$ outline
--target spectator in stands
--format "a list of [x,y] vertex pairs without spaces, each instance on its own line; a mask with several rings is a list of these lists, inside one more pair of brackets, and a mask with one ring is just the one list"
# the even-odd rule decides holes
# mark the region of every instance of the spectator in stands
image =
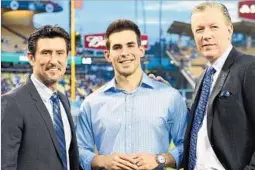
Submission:
[[70,112],[70,105],[67,98],[61,93],[57,91],[56,87],[58,82],[65,72],[68,58],[68,53],[70,45],[70,38],[67,32],[62,28],[55,26],[45,26],[40,28],[30,35],[28,42],[29,53],[27,54],[29,61],[33,68],[33,73],[29,80],[14,90],[6,94],[1,97],[1,146],[1,170],[36,170],[78,170],[79,166],[78,157],[78,151],[73,122]]
[[4,78],[1,77],[1,94],[3,94],[11,90],[14,86],[11,81],[10,79]]
[[251,170],[255,169],[255,132],[254,134],[255,125],[255,57],[240,53],[231,44],[231,40],[233,32],[233,27],[229,13],[225,6],[216,2],[205,2],[195,7],[192,12],[191,21],[192,32],[198,49],[209,62],[209,66],[202,75],[196,86],[194,93],[194,101],[190,111],[191,116],[189,125],[186,132],[185,153],[184,160],[185,170],[201,169],[234,170]]
[[[112,169],[152,169],[157,168],[161,170],[165,167],[178,167],[183,155],[183,142],[187,119],[187,110],[184,100],[178,91],[161,83],[151,79],[142,71],[140,59],[144,54],[144,48],[141,46],[140,31],[137,25],[131,21],[124,19],[119,19],[110,24],[106,32],[107,48],[105,55],[107,61],[111,63],[114,69],[115,77],[108,83],[86,98],[81,107],[81,111],[77,120],[77,136],[81,166],[86,170],[95,168]],[[168,149],[172,138],[177,147],[169,152]],[[94,151],[94,144],[98,150],[98,155]]]
[[190,58],[193,59],[197,57],[198,55],[195,49],[193,49],[191,50],[191,54]]

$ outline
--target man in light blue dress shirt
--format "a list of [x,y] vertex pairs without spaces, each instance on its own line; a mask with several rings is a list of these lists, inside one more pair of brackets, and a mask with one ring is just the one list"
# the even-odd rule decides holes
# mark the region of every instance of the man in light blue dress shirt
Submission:
[[[77,122],[77,133],[80,161],[82,168],[86,170],[95,169],[124,169],[128,170],[139,169],[163,169],[167,167],[177,168],[182,160],[183,156],[183,146],[184,136],[187,124],[187,109],[184,100],[177,90],[160,82],[154,80],[150,78],[142,71],[140,59],[144,56],[145,51],[141,44],[140,31],[138,27],[134,22],[124,19],[120,19],[111,23],[106,32],[106,43],[107,49],[105,53],[106,60],[111,63],[114,69],[115,77],[110,81],[85,99],[81,107],[81,110]],[[169,151],[169,146],[172,139],[176,147]],[[94,152],[96,146],[98,153]]]

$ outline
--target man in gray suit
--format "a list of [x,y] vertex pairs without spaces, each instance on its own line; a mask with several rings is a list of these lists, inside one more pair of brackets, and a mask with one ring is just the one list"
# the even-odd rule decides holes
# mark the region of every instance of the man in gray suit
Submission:
[[2,96],[1,111],[2,112],[1,119],[1,135],[2,141],[1,148],[1,164],[2,170],[75,170],[79,169],[77,144],[73,122],[70,112],[70,105],[66,96],[57,90],[57,82],[65,74],[68,58],[68,53],[70,46],[70,37],[66,31],[60,27],[54,26],[43,26],[30,35],[28,42],[29,53],[27,55],[30,63],[33,68],[33,73],[27,82],[7,94]]

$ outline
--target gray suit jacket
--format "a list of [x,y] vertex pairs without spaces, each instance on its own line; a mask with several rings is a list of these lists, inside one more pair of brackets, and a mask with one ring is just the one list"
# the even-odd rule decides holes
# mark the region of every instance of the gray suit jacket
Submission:
[[[207,112],[207,131],[210,143],[216,155],[223,166],[227,170],[255,170],[255,91],[255,57],[246,55],[237,51],[233,47],[219,75],[208,101]],[[202,84],[203,76],[205,75],[202,75],[196,87],[194,94],[194,101],[190,113],[191,118],[187,128],[185,140],[184,152],[184,164],[185,170],[188,170],[188,164],[190,140],[190,134],[193,122],[195,112],[199,98]]]
[[[58,143],[53,125],[52,120],[40,96],[30,78],[26,83],[5,95],[1,96],[1,141],[1,166],[2,170],[63,170],[63,166],[59,154],[59,148]],[[70,166],[70,170],[78,170],[79,168],[77,144],[73,121],[70,112],[70,105],[68,99],[63,94],[59,92],[60,99],[66,111],[70,126],[72,137],[69,152]]]

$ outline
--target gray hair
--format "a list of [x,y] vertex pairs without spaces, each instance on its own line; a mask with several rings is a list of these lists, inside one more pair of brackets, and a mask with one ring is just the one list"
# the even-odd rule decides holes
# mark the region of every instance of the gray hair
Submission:
[[202,3],[198,5],[192,10],[192,14],[190,15],[194,15],[193,14],[198,12],[202,12],[209,8],[213,8],[221,10],[220,11],[223,15],[225,19],[226,23],[226,24],[230,24],[232,25],[231,17],[230,16],[228,10],[225,5],[222,4],[217,2],[206,2]]

